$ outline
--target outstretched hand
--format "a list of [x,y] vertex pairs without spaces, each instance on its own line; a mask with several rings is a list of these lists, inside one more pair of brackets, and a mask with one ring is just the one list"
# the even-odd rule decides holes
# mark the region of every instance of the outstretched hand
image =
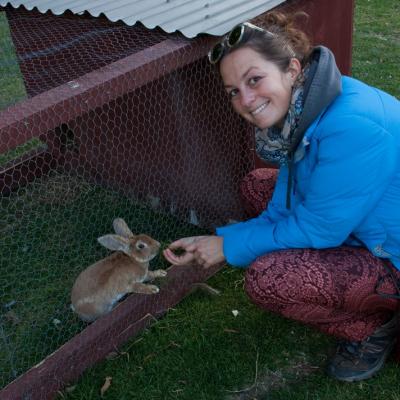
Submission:
[[[223,252],[223,238],[218,236],[194,236],[192,237],[182,238],[170,244],[168,248],[163,251],[163,255],[172,265],[184,265],[196,263],[202,265],[206,268],[210,267],[225,260]],[[184,250],[183,254],[179,255],[175,254],[173,250]]]

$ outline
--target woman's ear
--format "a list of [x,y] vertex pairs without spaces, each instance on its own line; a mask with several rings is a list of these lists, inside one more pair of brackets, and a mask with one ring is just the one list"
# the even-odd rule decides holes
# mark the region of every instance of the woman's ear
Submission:
[[292,58],[289,65],[288,70],[289,75],[292,80],[292,83],[294,83],[301,72],[302,71],[302,67],[300,61],[296,58]]

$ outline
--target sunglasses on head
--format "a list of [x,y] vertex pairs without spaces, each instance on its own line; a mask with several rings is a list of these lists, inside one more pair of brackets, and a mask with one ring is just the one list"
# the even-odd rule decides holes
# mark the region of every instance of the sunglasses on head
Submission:
[[275,34],[262,28],[252,24],[248,22],[244,22],[237,25],[219,42],[214,45],[209,52],[208,55],[209,62],[212,64],[217,64],[223,57],[227,47],[230,48],[234,47],[240,43],[244,39],[245,33],[250,30],[257,31],[268,34],[275,37]]

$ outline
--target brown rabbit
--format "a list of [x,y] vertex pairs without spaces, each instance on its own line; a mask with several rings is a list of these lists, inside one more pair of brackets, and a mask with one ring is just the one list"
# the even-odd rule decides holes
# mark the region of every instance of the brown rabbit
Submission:
[[90,322],[111,311],[115,304],[125,295],[131,292],[149,294],[159,293],[158,286],[142,283],[158,277],[165,277],[168,273],[163,270],[148,271],[149,263],[158,253],[160,248],[159,242],[144,234],[134,235],[128,227],[124,220],[117,217],[113,222],[113,226],[116,233],[103,236],[97,239],[100,243],[107,248],[116,252],[90,266],[80,273],[72,288],[71,297],[71,309],[77,313],[82,320]]

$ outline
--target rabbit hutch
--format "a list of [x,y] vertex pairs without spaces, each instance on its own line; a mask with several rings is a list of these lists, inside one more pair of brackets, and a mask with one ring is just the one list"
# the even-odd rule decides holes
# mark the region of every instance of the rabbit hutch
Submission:
[[207,52],[216,39],[238,23],[248,19],[262,26],[264,13],[275,7],[288,11],[303,10],[309,14],[306,28],[315,43],[325,44],[333,50],[342,73],[350,74],[353,2],[316,0],[216,1],[129,1],[113,3],[90,1],[0,1],[0,215],[0,271],[0,399],[48,399],[92,365],[174,306],[200,282],[204,282],[221,268],[171,267],[159,255],[151,263],[151,267],[167,269],[167,277],[156,281],[161,291],[155,295],[131,294],[109,313],[90,324],[82,322],[70,309],[70,294],[73,283],[80,271],[110,253],[97,242],[98,237],[111,232],[113,218],[122,217],[134,233],[146,233],[165,246],[179,237],[213,232],[214,227],[245,218],[238,192],[239,181],[259,162],[253,153],[253,129],[233,113],[217,74],[207,60]]

